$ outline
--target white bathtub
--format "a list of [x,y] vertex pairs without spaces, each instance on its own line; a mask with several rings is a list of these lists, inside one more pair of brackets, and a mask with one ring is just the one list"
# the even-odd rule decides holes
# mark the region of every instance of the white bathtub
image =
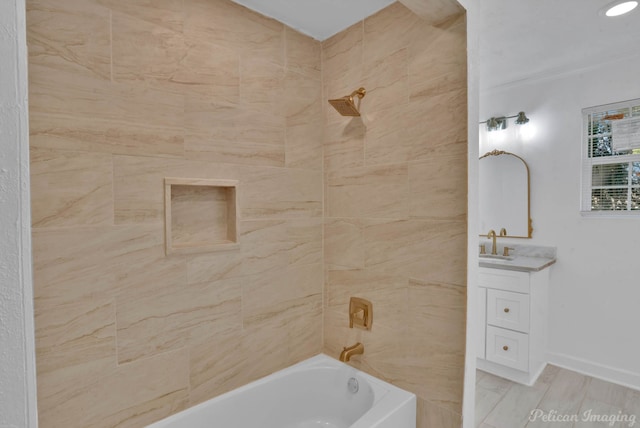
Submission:
[[[181,412],[153,424],[148,428],[384,428],[416,428],[416,399],[415,395],[357,370],[325,355],[321,354]],[[358,383],[357,392],[353,392],[354,386],[353,377]]]

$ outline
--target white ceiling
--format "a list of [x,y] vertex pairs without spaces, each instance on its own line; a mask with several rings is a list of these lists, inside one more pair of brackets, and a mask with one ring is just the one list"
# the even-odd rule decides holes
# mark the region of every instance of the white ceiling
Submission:
[[[631,55],[640,55],[640,7],[623,17],[608,18],[599,12],[612,0],[480,0],[479,4],[480,22],[480,86],[484,89],[518,81],[585,68]],[[232,0],[257,12],[275,19],[318,40],[324,40],[393,3],[396,0]]]
[[615,18],[607,18],[598,12],[612,0],[480,0],[480,85],[484,89],[522,80],[584,68],[632,55],[640,55],[640,7],[627,15]]
[[232,0],[235,2],[266,16],[273,18],[315,39],[322,41],[358,22],[395,2],[396,0],[270,0]]

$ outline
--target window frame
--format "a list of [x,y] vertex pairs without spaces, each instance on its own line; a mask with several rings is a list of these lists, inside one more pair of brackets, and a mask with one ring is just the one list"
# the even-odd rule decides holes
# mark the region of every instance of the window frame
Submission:
[[[640,218],[640,209],[636,210],[629,209],[631,202],[628,197],[627,208],[623,210],[592,210],[592,197],[594,189],[626,189],[629,196],[633,189],[640,189],[640,184],[635,185],[632,183],[633,163],[640,163],[640,153],[622,154],[614,154],[594,157],[590,157],[591,145],[591,140],[594,136],[589,131],[591,115],[602,114],[616,110],[629,109],[625,117],[640,117],[640,98],[631,100],[586,108],[582,110],[581,167],[581,177],[580,214],[586,217],[638,218]],[[611,165],[629,163],[627,185],[593,186],[593,165]],[[595,135],[606,135],[607,133]]]

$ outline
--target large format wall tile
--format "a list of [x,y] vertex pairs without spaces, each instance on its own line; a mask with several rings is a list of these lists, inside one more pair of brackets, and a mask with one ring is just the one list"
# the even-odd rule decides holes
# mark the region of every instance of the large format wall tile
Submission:
[[467,209],[467,193],[466,189],[467,177],[467,165],[466,156],[440,156],[423,161],[409,164],[410,216],[428,219],[453,220],[465,221]]
[[354,168],[348,170],[332,171],[328,173],[326,199],[328,216],[333,217],[405,218],[408,212],[407,177],[408,172],[406,163],[382,166]]
[[[352,359],[353,365],[419,394],[419,425],[451,422],[460,413],[464,326],[466,211],[460,203],[466,175],[466,110],[464,18],[455,18],[430,27],[399,2],[321,43],[228,0],[29,0],[27,7],[31,122],[34,272],[39,419],[41,427],[142,426],[325,350],[337,357],[342,347],[362,340],[366,354]],[[164,246],[164,177],[238,180],[240,248],[231,251],[166,256]],[[349,329],[346,308],[352,294],[373,300],[376,316],[373,332]],[[350,93],[362,85],[370,92],[361,102],[361,118],[342,117],[326,101]],[[452,168],[459,172],[449,180],[440,179]]]
[[184,154],[183,132],[181,128],[169,126],[155,125],[148,122],[134,122],[127,120],[101,119],[68,115],[32,113],[30,117],[30,141],[31,147],[66,150],[86,151],[96,153],[105,153],[139,155],[143,155],[153,149],[157,157],[178,157]]
[[271,166],[283,166],[285,153],[285,123],[283,117],[266,112],[244,110],[239,103],[239,94],[236,102],[219,101],[203,94],[187,94],[185,98],[185,157],[189,159],[225,163]]
[[367,95],[362,101],[361,110],[367,112],[372,112],[399,106],[407,102],[409,98],[408,73],[408,49],[404,48],[395,52],[384,58],[364,63],[364,86],[367,90]]
[[312,169],[321,170],[323,163],[323,122],[322,115],[320,114],[314,116],[310,116],[306,122],[302,124],[291,124],[287,118],[285,149],[285,165],[291,168]]
[[118,82],[133,81],[145,82],[148,84],[162,86],[170,88],[172,83],[178,83],[175,77],[179,69],[181,61],[187,54],[186,42],[182,32],[174,30],[118,12],[113,12],[112,22],[113,42],[113,79]]
[[362,222],[357,219],[348,219],[330,218],[325,220],[325,225],[324,258],[327,268],[335,270],[342,269],[351,269],[364,268],[365,261],[364,240],[364,228]]
[[[357,23],[327,40],[322,43],[322,66],[323,96],[324,100],[340,98],[351,93],[363,85],[363,78],[364,72],[362,63],[363,41],[363,23]],[[340,122],[345,119],[334,111],[331,107],[327,107],[328,111],[324,118],[327,123]]]
[[321,171],[286,168],[254,168],[250,169],[244,168],[243,173],[242,190],[240,198],[241,216],[246,219],[295,218],[319,217],[322,215],[323,193]]
[[286,53],[285,51],[286,66],[289,71],[295,72],[303,75],[313,80],[320,81],[321,77],[321,43],[297,32],[285,27],[285,35]]
[[219,332],[215,331],[203,336],[194,339],[194,344],[190,349],[190,404],[194,405],[207,400],[211,397],[224,393],[246,384],[250,380],[247,374],[248,368],[248,355],[244,352],[242,328],[240,323],[236,329]]
[[382,325],[397,331],[402,331],[408,323],[409,306],[406,280],[400,276],[387,274],[365,269],[347,270],[328,271],[326,278],[325,298],[327,307],[344,315],[348,314],[349,300],[352,296],[364,298],[376,303],[375,310],[375,326]]
[[461,414],[449,411],[430,402],[424,399],[420,398],[417,401],[417,407],[418,419],[422,420],[425,427],[452,428],[460,428],[462,423],[462,416]]
[[171,0],[139,0],[132,2],[128,0],[92,0],[110,9],[136,18],[145,21],[154,25],[166,28],[177,32],[182,31],[184,23],[183,13],[183,5],[181,1]]
[[[364,165],[365,151],[365,144],[366,126],[362,118],[346,118],[341,122],[337,122],[329,124],[325,127],[324,134],[324,166],[326,171],[337,170],[345,170],[355,167],[360,167]],[[341,117],[335,110],[329,106],[326,114]]]
[[378,13],[364,20],[364,36],[365,40],[363,61],[366,63],[371,63],[377,60],[384,59],[388,57],[397,51],[406,48],[413,40],[413,35],[412,30],[417,26],[431,28],[423,23],[415,14],[408,9],[400,2],[396,2],[385,9],[383,13]]
[[240,177],[235,168],[225,164],[213,164],[208,162],[135,156],[114,156],[114,214],[116,224],[141,223],[159,223],[163,221],[164,215],[164,177],[222,179],[236,179]]
[[383,109],[374,111],[367,111],[366,116],[362,119],[366,127],[365,146],[364,150],[365,156],[365,163],[368,165],[381,165],[393,163],[401,163],[413,160],[413,155],[417,149],[412,145],[423,145],[427,143],[423,140],[416,140],[408,138],[408,133],[406,128],[401,125],[405,119],[408,107],[406,102]]
[[47,398],[40,406],[39,420],[46,426],[85,427],[89,426],[102,427],[122,426],[132,428],[142,426],[181,410],[186,407],[189,387],[188,368],[188,353],[185,348],[177,351],[129,364],[122,365],[100,372],[85,373],[77,376],[70,375],[58,380],[62,381],[64,385],[55,385],[54,388],[60,388],[60,393],[49,395],[47,390],[50,384],[39,385],[39,395]]
[[40,306],[50,308],[72,300],[110,296],[115,280],[115,273],[112,269],[112,254],[113,244],[118,242],[119,231],[114,231],[109,228],[65,228],[63,229],[34,229],[32,235],[33,247],[34,293],[36,313]]
[[32,202],[32,228],[89,225],[113,225],[113,188],[111,156],[98,153],[59,151],[32,149],[30,153],[31,167],[31,186],[35,189],[47,189],[44,193]]
[[309,219],[290,219],[287,223],[287,234],[289,242],[293,244],[289,254],[289,265],[297,265],[323,263],[323,247],[322,243],[323,229],[323,223],[321,218],[311,218]]
[[191,337],[200,337],[210,331],[225,331],[241,325],[241,286],[239,280],[232,279],[214,282],[184,285],[177,283],[168,284],[163,288],[158,287],[136,296],[135,291],[123,293],[117,300],[118,357],[119,363],[124,363],[186,346],[190,343]]
[[242,58],[261,58],[282,65],[284,61],[284,26],[280,23],[260,15],[230,1],[189,0],[184,2],[185,24],[185,33],[219,44],[228,46],[240,53]]
[[[28,0],[29,67],[35,311],[40,427],[140,427],[322,351],[323,239],[323,117],[320,43],[228,0]],[[166,256],[164,245],[164,177],[238,180],[240,248],[230,251]],[[204,219],[191,217],[188,205],[180,217],[192,219],[190,233],[198,234]]]
[[426,98],[419,98],[410,101],[402,125],[407,131],[407,135],[411,142],[411,160],[422,160],[439,155],[466,155],[467,147],[467,119],[466,89],[447,92]]
[[49,71],[49,77],[53,77],[57,74],[64,75],[71,74],[89,76],[109,80],[111,75],[110,10],[99,5],[95,1],[71,0],[61,2],[53,0],[33,0],[28,3],[27,9],[29,24],[28,38],[30,67],[41,69],[46,67]]
[[[249,276],[243,281],[242,294],[243,305],[242,310],[244,328],[262,324],[277,323],[283,314],[294,309],[297,304],[304,304],[305,299],[311,298],[320,303],[323,285],[322,264],[293,267],[263,274]],[[299,302],[294,305],[290,302]]]
[[460,286],[431,282],[411,280],[409,284],[409,334],[414,339],[412,344],[416,367],[425,367],[417,372],[417,377],[405,379],[420,396],[452,412],[461,412],[464,373],[466,306],[466,288]]
[[383,220],[372,220],[365,226],[365,266],[374,270],[408,276],[420,279],[438,281],[461,285],[466,285],[466,222],[442,221],[404,220],[387,221]]
[[38,375],[50,374],[76,370],[83,366],[90,366],[94,368],[107,369],[116,365],[115,301],[111,298],[84,298],[76,300],[70,300],[62,304],[51,307],[44,307],[36,304],[35,323],[36,345],[36,357],[39,361],[38,368]]
[[[322,169],[322,160],[323,128],[323,114],[321,98],[322,86],[319,72],[314,72],[304,68],[297,67],[289,62],[289,71],[285,74],[283,111],[286,117],[285,163],[289,167],[316,169]],[[288,61],[293,61],[299,58],[293,57]],[[291,70],[301,70],[302,74]]]
[[174,82],[181,84],[184,91],[204,95],[209,99],[228,102],[238,102],[240,91],[240,60],[237,52],[227,47],[208,42],[193,36],[186,36],[185,41],[186,52],[181,59],[176,73],[172,78]]
[[[417,16],[399,1],[322,43],[324,99],[342,96],[362,85],[368,90],[360,105],[361,118],[342,117],[329,106],[325,106],[324,166],[325,170],[325,225],[324,234],[325,276],[323,324],[325,352],[337,356],[343,347],[362,341],[365,354],[353,358],[349,364],[418,394],[418,428],[460,427],[464,368],[466,277],[466,237],[467,127],[465,17],[460,15],[439,19],[437,27]],[[374,305],[374,323],[371,332],[348,328],[348,303],[351,296],[368,298]],[[439,13],[445,2],[434,2],[431,9]]]
[[436,27],[426,26],[416,26],[414,30],[416,34],[410,45],[409,76],[410,98],[428,97],[444,92],[465,89],[467,84],[466,49],[466,20],[464,15],[460,15]]

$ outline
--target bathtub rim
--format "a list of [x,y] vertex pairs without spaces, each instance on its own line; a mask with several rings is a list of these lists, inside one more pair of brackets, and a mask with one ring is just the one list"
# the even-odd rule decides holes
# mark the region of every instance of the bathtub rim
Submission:
[[348,428],[374,428],[399,409],[408,405],[413,407],[414,415],[416,408],[416,395],[340,361],[323,353],[314,356],[270,374],[237,388],[190,407],[146,426],[146,428],[162,428],[169,427],[171,423],[177,422],[210,405],[215,401],[220,401],[234,397],[246,391],[297,371],[314,368],[346,369],[367,381],[374,391],[374,401],[371,407]]

